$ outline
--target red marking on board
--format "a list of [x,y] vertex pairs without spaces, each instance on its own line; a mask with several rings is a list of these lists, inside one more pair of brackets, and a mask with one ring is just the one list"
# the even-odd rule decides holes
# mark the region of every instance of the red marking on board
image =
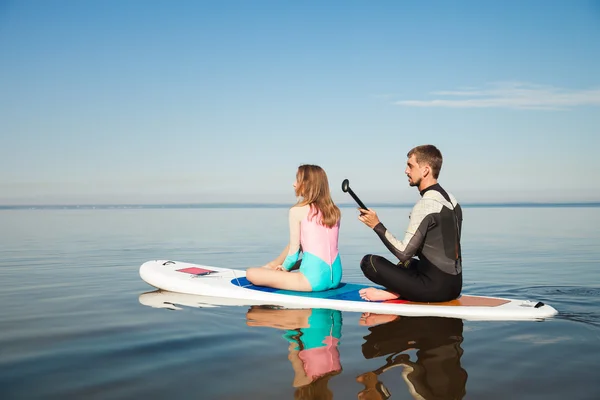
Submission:
[[216,271],[214,271],[196,267],[188,267],[190,268],[186,268],[177,270],[177,271],[194,275],[206,275]]
[[401,304],[410,303],[410,302],[406,300],[396,299],[391,299],[393,300],[387,300],[382,302],[385,303],[392,303]]

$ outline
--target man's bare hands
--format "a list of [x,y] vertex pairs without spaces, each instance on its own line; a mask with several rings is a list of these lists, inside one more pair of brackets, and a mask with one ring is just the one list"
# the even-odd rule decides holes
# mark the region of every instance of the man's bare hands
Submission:
[[358,217],[359,220],[372,229],[378,224],[380,223],[379,219],[375,211],[370,209],[367,209],[367,210],[359,208],[360,213],[361,213]]

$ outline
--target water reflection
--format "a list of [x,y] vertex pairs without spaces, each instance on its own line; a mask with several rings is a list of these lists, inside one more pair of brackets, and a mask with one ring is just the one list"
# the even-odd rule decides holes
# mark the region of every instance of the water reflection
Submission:
[[[369,326],[369,334],[364,337],[365,341],[362,346],[362,353],[366,359],[385,358],[382,366],[372,371],[366,372],[357,377],[357,381],[366,386],[358,395],[358,399],[387,399],[392,395],[382,381],[391,369],[398,367],[411,395],[416,399],[436,400],[441,399],[462,399],[466,393],[467,372],[462,368],[460,359],[463,353],[461,346],[463,339],[463,323],[461,319],[434,317],[404,317],[384,315],[363,314],[360,324]],[[407,352],[416,350],[416,356],[412,358]],[[393,375],[384,380],[395,379]]]
[[[466,393],[467,372],[461,366],[463,331],[462,319],[435,317],[405,317],[364,313],[358,322],[368,330],[361,347],[364,358],[369,359],[381,358],[381,366],[371,371],[364,372],[355,379],[365,387],[356,394],[360,400],[387,399],[392,395],[384,382],[395,382],[400,374],[413,398],[430,400],[447,399],[462,399]],[[267,327],[285,331],[282,336],[288,343],[288,358],[294,374],[291,383],[295,390],[295,399],[333,399],[334,395],[329,387],[329,380],[342,372],[339,349],[342,332],[342,313],[336,310],[324,309],[287,309],[273,306],[251,305],[246,314],[246,324],[251,327]],[[188,295],[156,290],[140,295],[139,302],[150,307],[178,310],[180,306],[199,307],[211,307],[241,304],[237,301],[212,297]]]
[[342,371],[338,346],[341,336],[342,316],[340,311],[325,309],[285,309],[262,306],[251,306],[247,313],[247,325],[254,327],[269,327],[286,330],[283,336],[289,343],[288,350],[288,357],[294,372],[293,385],[296,389],[294,395],[296,399],[314,398],[323,399],[333,399],[333,394],[328,387],[328,380]]

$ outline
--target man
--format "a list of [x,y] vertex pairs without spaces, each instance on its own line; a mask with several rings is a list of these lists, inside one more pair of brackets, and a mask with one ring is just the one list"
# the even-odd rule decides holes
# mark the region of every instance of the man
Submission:
[[422,145],[409,150],[407,165],[405,170],[410,186],[418,187],[421,197],[412,210],[408,227],[403,240],[396,239],[379,220],[375,210],[362,210],[358,219],[374,230],[385,245],[400,262],[395,264],[380,256],[369,254],[362,258],[361,269],[367,278],[386,289],[368,288],[360,291],[361,298],[370,301],[390,300],[398,298],[419,302],[440,302],[452,300],[458,297],[462,289],[462,269],[460,240],[462,224],[462,210],[455,198],[444,190],[437,182],[443,159],[440,151],[434,145]]

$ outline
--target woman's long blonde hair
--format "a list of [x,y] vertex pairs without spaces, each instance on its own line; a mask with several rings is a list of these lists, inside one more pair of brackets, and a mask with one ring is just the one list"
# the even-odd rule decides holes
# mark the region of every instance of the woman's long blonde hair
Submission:
[[339,221],[341,217],[341,213],[338,207],[334,203],[331,197],[327,176],[324,170],[320,167],[316,165],[304,165],[299,166],[296,176],[297,180],[296,195],[304,197],[297,205],[310,205],[314,215],[320,210],[322,217],[322,224],[330,228],[334,227]]

